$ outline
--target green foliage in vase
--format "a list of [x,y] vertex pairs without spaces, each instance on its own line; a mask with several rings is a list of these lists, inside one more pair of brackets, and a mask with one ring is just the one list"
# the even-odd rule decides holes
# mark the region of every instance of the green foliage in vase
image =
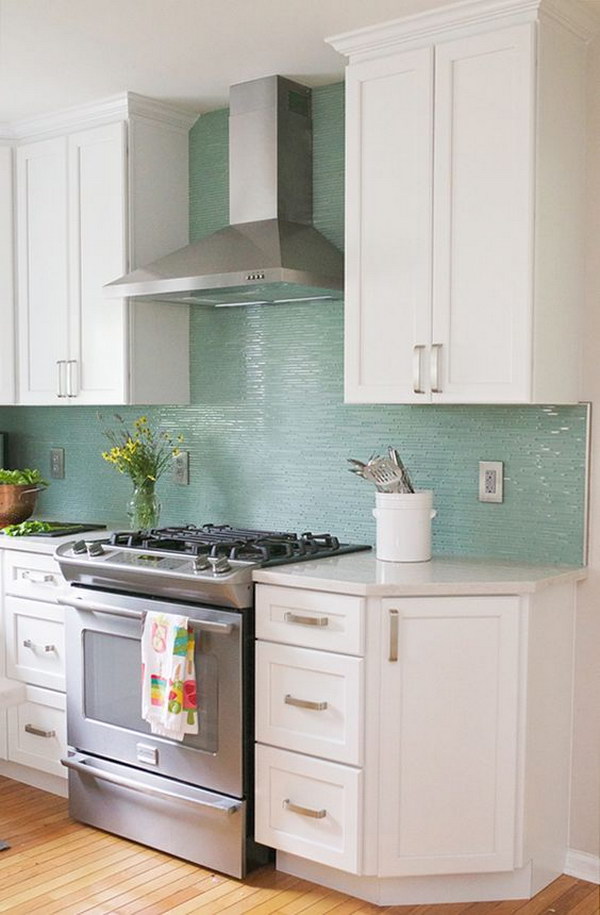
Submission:
[[[146,416],[141,416],[134,421],[132,431],[120,415],[115,414],[116,428],[106,427],[102,430],[112,446],[106,451],[102,452],[103,459],[114,466],[121,473],[127,474],[138,487],[147,482],[155,483],[171,463],[172,459],[181,452],[177,444],[183,442],[183,436],[178,435],[176,441],[170,434],[151,425]],[[99,420],[103,422],[103,417],[99,414]]]

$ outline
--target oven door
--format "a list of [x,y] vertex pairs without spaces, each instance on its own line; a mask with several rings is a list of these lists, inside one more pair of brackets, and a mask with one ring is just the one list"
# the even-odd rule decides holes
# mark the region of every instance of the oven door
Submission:
[[[179,604],[100,591],[73,588],[71,594],[60,597],[65,606],[67,677],[67,731],[69,744],[79,751],[153,772],[240,798],[244,796],[243,771],[243,614],[195,605]],[[180,613],[189,616],[196,638],[195,660],[197,681],[199,733],[179,741],[152,735],[149,724],[141,718],[141,638],[143,614],[149,610],[166,613]]]

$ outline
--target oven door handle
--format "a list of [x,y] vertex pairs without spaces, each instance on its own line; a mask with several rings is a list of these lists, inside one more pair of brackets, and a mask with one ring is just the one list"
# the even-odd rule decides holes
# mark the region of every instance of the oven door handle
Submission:
[[218,804],[193,798],[188,798],[173,792],[143,784],[131,779],[101,770],[89,764],[85,757],[81,757],[82,761],[77,761],[71,758],[61,758],[61,764],[67,768],[83,774],[87,774],[96,779],[114,784],[118,786],[144,794],[175,801],[195,807],[207,808],[227,816],[231,815],[239,811],[241,805],[233,801],[224,800]]
[[[137,620],[143,622],[146,612],[114,608],[110,605],[89,601],[85,601],[76,597],[59,596],[57,600],[61,605],[76,608],[84,611],[102,613],[121,618]],[[204,631],[219,634],[230,634],[233,630],[232,624],[208,620],[199,620],[189,619],[189,627],[194,631]]]

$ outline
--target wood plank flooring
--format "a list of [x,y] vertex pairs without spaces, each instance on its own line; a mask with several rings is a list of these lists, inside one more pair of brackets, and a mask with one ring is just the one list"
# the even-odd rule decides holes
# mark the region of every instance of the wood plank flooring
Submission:
[[15,915],[114,915],[197,915],[240,915],[363,915],[381,913],[404,915],[568,915],[598,915],[600,911],[600,889],[594,885],[563,875],[532,900],[495,903],[378,907],[275,871],[270,867],[261,868],[241,882],[71,821],[65,800],[0,776],[0,837],[9,840],[11,848],[0,853],[0,912]]

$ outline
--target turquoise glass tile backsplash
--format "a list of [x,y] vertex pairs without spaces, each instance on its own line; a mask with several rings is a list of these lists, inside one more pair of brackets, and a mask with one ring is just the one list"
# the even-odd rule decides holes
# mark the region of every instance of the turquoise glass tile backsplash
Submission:
[[[419,488],[432,488],[435,493],[434,549],[437,553],[491,556],[542,562],[577,563],[582,561],[587,407],[439,406],[343,405],[343,309],[340,305],[306,304],[192,311],[192,404],[187,406],[116,408],[128,421],[145,412],[174,433],[183,433],[190,456],[191,485],[180,488],[164,477],[159,486],[165,524],[215,521],[283,529],[333,531],[344,539],[374,543],[373,489],[346,471],[346,457],[364,458],[390,444],[397,445]],[[64,520],[94,520],[125,524],[130,482],[101,460],[100,453],[106,447],[94,407],[23,407],[0,409],[0,429],[9,433],[10,466],[36,466],[48,474],[50,446],[66,448],[66,480],[53,482],[39,500],[40,513]],[[343,92],[341,84],[314,90],[315,225],[335,244],[343,245]],[[194,240],[227,224],[227,110],[203,116],[191,132],[191,236]],[[502,460],[505,464],[505,503],[483,504],[476,499],[479,460]],[[106,419],[114,411],[102,407]]]

